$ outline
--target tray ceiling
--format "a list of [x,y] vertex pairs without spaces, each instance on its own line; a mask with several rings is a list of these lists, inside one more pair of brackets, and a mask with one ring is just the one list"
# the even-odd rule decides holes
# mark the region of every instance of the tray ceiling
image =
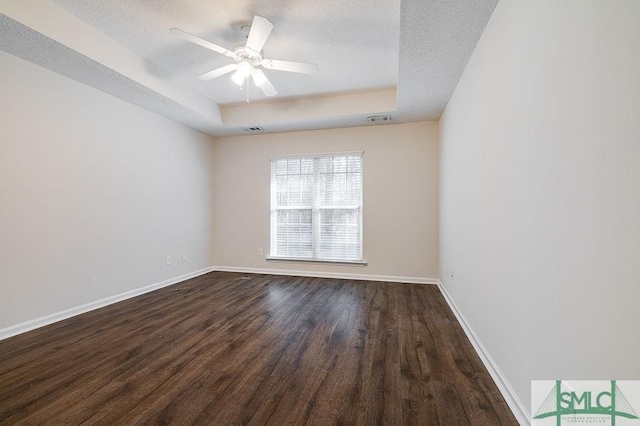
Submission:
[[[279,131],[365,125],[367,115],[390,114],[394,123],[439,118],[498,0],[444,2],[433,0],[350,0],[304,1],[244,0],[238,1],[170,0],[138,1],[24,0],[20,2],[0,0],[1,49],[81,82],[214,136],[240,134],[245,125],[258,125],[268,131]],[[250,87],[248,94],[251,104],[246,104],[247,93],[231,82],[228,75],[206,82],[199,81],[195,76],[233,62],[228,58],[173,36],[168,30],[177,27],[227,48],[244,44],[246,35],[240,27],[251,22],[254,15],[264,16],[275,26],[264,48],[265,57],[316,63],[320,70],[316,76],[264,70],[279,93],[276,98],[266,98],[258,88]]]

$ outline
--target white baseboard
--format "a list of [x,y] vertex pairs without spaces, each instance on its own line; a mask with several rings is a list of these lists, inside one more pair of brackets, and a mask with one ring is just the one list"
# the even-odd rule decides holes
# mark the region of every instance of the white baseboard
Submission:
[[488,371],[520,425],[526,426],[530,426],[530,413],[515,392],[504,375],[502,373],[498,366],[473,330],[462,313],[457,307],[440,280],[438,278],[437,284],[446,301],[461,325],[463,329]]
[[522,425],[530,425],[530,416],[528,411],[522,403],[499,368],[452,299],[439,279],[415,277],[389,276],[311,271],[271,269],[263,268],[252,268],[217,266],[213,266],[179,276],[174,278],[85,304],[59,312],[2,329],[0,329],[0,340],[4,339],[109,305],[125,300],[171,285],[214,271],[296,276],[392,282],[423,284],[437,284],[449,306],[458,320],[467,336],[511,409],[518,422]]
[[411,277],[395,276],[373,275],[345,273],[339,273],[319,271],[290,270],[282,269],[255,268],[220,266],[214,266],[212,270],[217,271],[247,273],[264,274],[294,276],[299,276],[323,278],[329,278],[372,281],[392,282],[422,284],[437,284],[438,280],[433,278]]
[[213,266],[186,274],[167,280],[95,301],[42,317],[15,325],[0,330],[0,340],[4,339],[32,330],[87,312],[128,299],[174,284],[208,273],[214,270]]

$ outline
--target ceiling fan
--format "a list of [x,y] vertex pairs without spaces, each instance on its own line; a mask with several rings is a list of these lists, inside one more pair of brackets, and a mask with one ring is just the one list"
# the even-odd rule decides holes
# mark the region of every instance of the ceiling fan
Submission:
[[275,96],[277,92],[260,67],[267,69],[315,75],[319,69],[316,64],[264,58],[262,54],[263,47],[273,28],[273,24],[265,18],[255,15],[245,45],[231,50],[224,48],[177,28],[169,29],[173,34],[184,39],[221,54],[234,59],[236,63],[231,64],[212,70],[197,77],[202,80],[209,80],[233,72],[231,80],[241,87],[250,76],[266,96]]

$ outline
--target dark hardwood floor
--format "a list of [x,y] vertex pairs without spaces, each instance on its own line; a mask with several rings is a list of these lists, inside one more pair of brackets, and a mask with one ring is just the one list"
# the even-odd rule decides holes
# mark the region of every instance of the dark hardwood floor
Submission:
[[232,425],[330,424],[513,425],[517,423],[436,286],[215,272],[2,341],[0,345],[0,424],[195,424]]

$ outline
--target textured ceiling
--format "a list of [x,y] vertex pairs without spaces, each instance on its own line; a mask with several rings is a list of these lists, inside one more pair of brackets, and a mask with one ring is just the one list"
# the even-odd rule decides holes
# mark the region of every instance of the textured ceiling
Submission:
[[205,117],[196,114],[169,98],[161,95],[143,85],[133,82],[122,75],[87,57],[5,16],[0,13],[0,49],[45,67],[50,70],[108,93],[133,104],[173,119],[199,131],[210,134],[216,131],[216,127],[208,123]]
[[[259,125],[269,132],[366,125],[368,114],[392,114],[392,122],[439,119],[498,0],[375,0],[278,1],[272,0],[148,0],[132,2],[121,0],[100,1],[94,0],[0,0],[0,49],[132,103],[214,136],[240,134],[243,126],[222,117],[231,117],[226,111],[231,108],[235,117],[246,117],[243,122]],[[229,74],[205,83],[197,79],[197,75],[230,63],[230,59],[176,37],[167,30],[177,27],[229,49],[244,44],[245,37],[240,26],[250,22],[254,15],[266,16],[275,26],[264,48],[264,57],[318,63],[320,71],[313,76],[264,70],[280,94],[274,99],[266,99],[258,88],[250,88],[251,105],[245,104],[246,94],[230,81]],[[288,110],[282,105],[289,105],[295,113],[276,113]],[[389,93],[398,95],[389,102]]]
[[[126,0],[53,0],[56,4],[130,49],[141,57],[155,65],[155,69],[169,77],[188,82],[220,105],[245,101],[246,94],[230,82],[229,75],[205,82],[196,79],[197,75],[234,62],[234,60],[175,37],[167,30],[176,27],[229,49],[243,45],[247,39],[240,26],[250,23],[255,13],[273,22],[274,28],[264,47],[264,56],[273,59],[281,59],[317,63],[321,71],[313,76],[266,70],[266,74],[278,91],[278,97],[296,97],[395,86],[397,82],[400,0],[357,0],[287,1],[262,0],[222,1],[200,0],[179,1],[175,0],[134,1]],[[261,99],[265,96],[257,89],[250,94],[253,99]]]
[[494,9],[498,0],[456,0],[402,0],[399,52],[400,60],[398,74],[398,108],[397,115],[406,121],[423,120],[437,120],[443,112]]

